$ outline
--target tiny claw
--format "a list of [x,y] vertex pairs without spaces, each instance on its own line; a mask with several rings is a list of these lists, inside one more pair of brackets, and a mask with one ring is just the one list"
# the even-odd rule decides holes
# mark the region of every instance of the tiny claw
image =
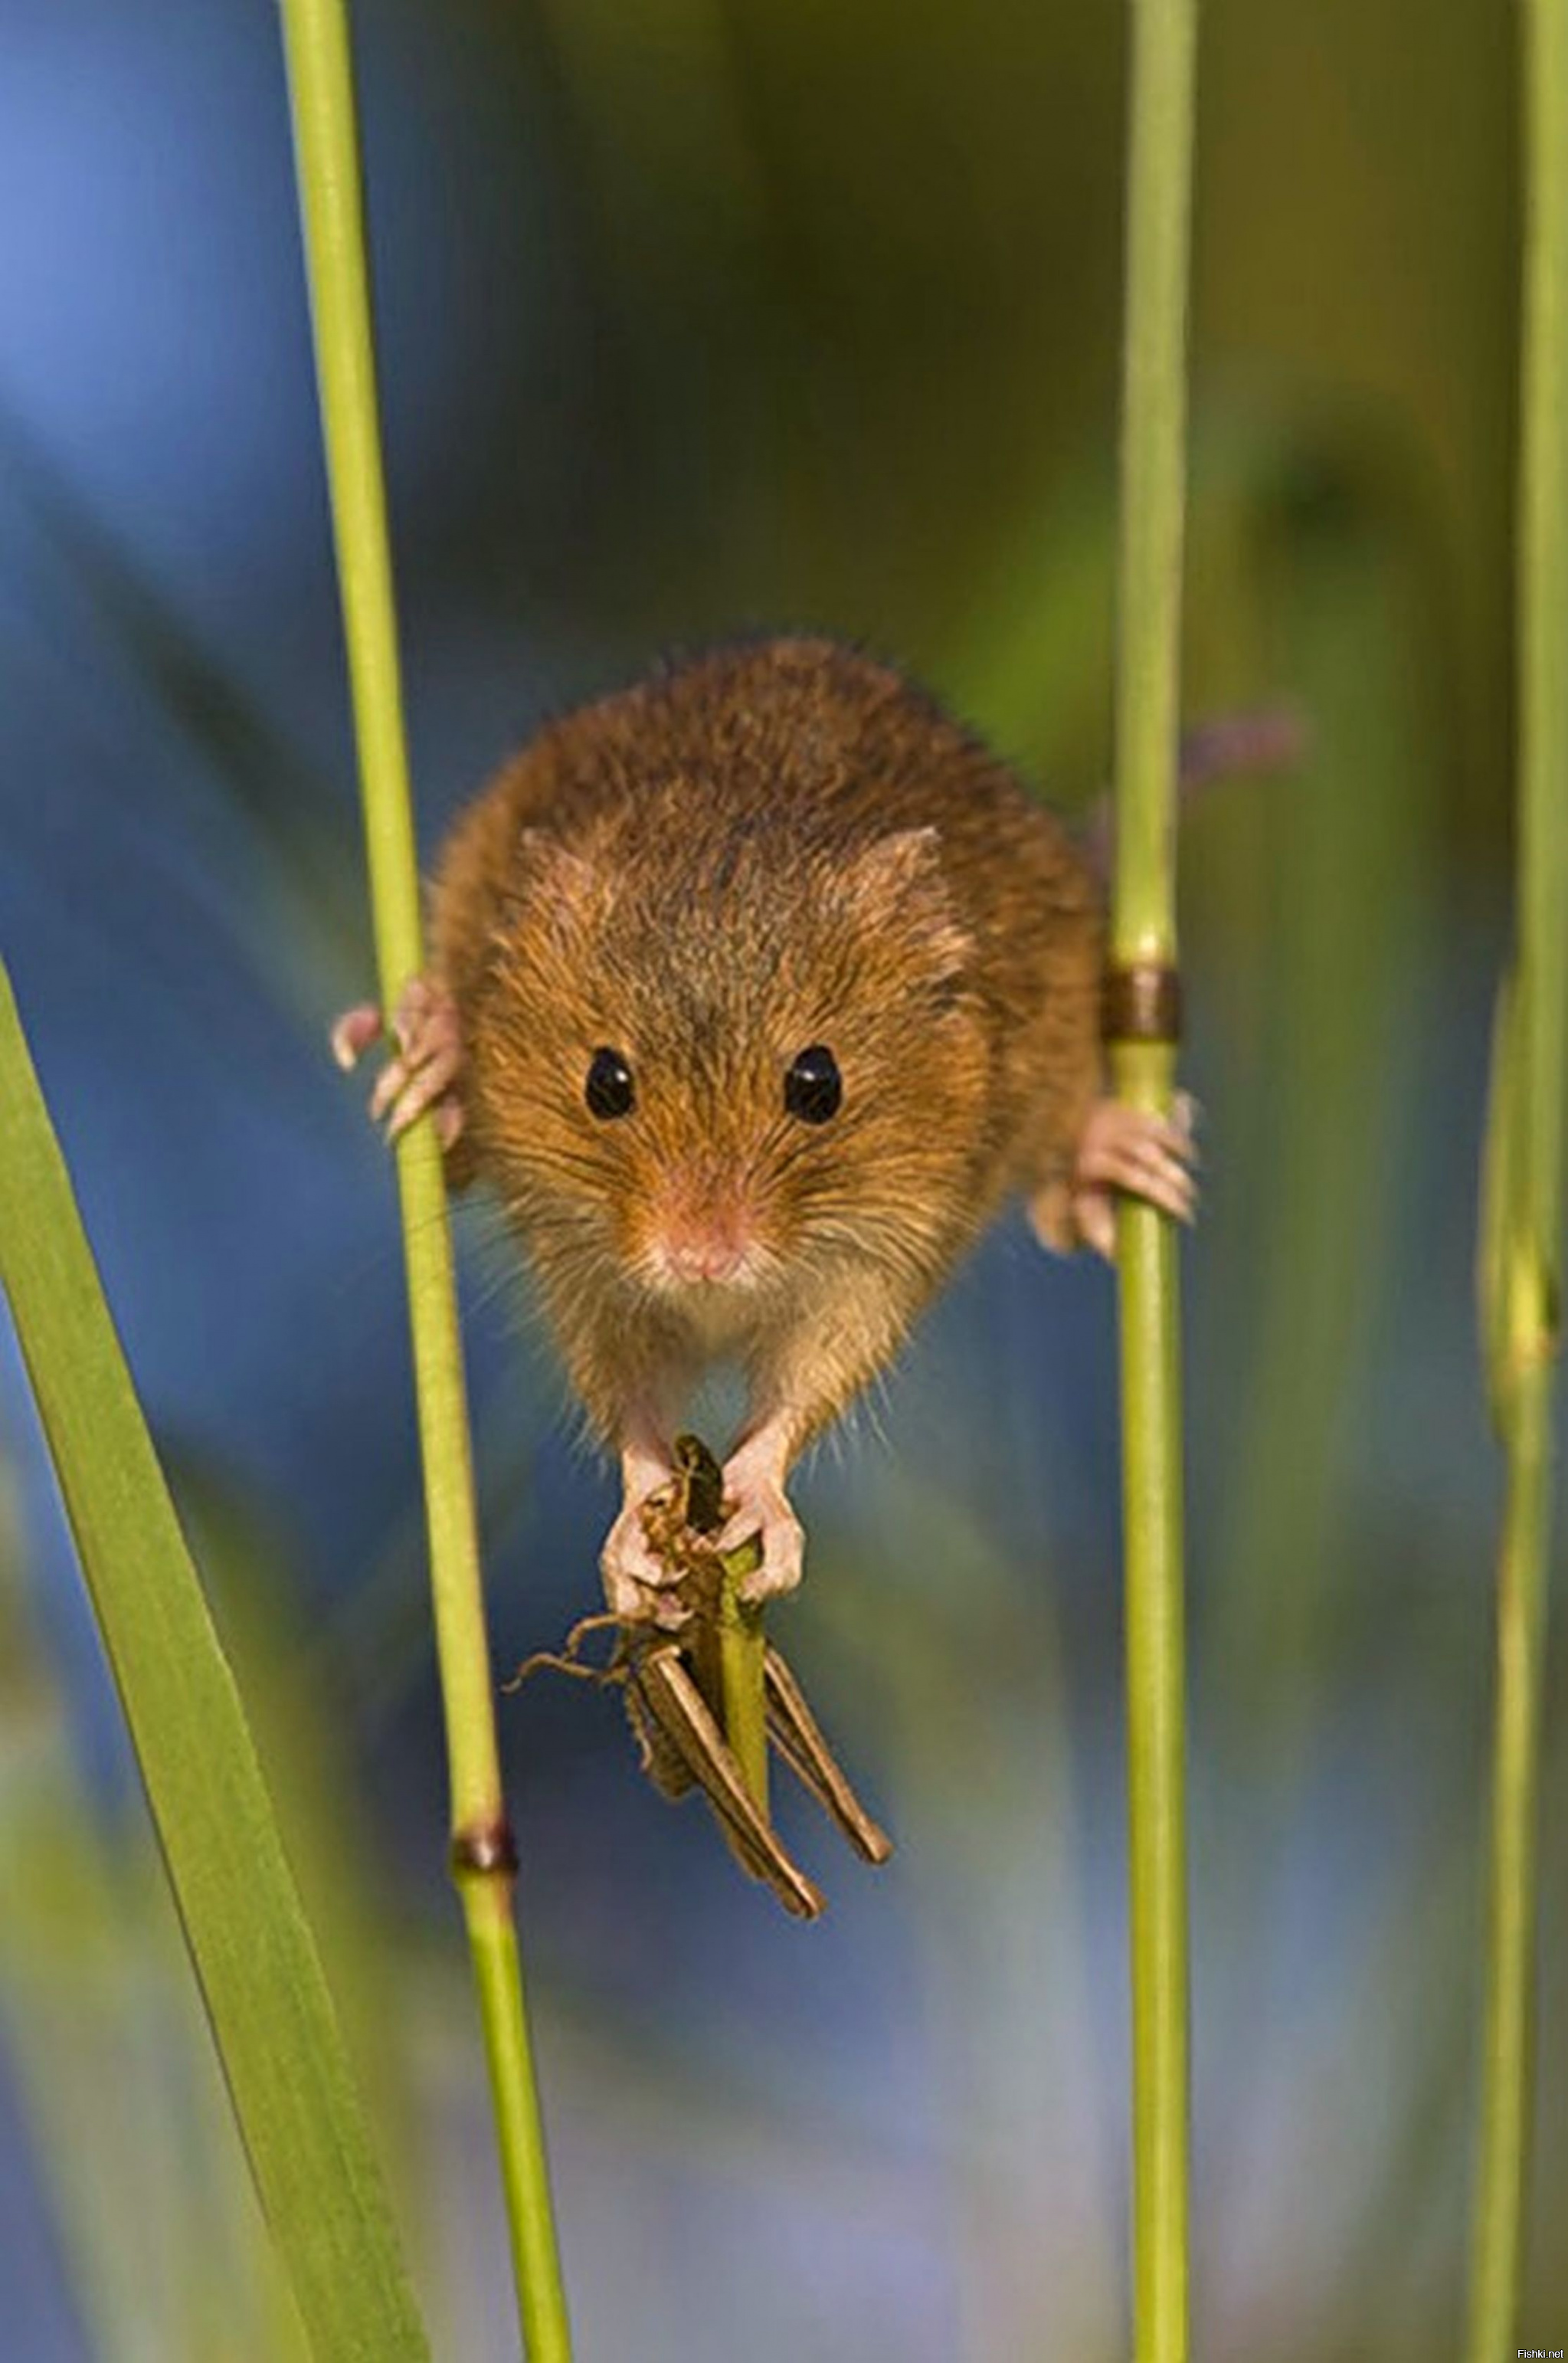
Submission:
[[[376,1079],[368,1107],[372,1122],[388,1119],[388,1139],[394,1142],[422,1115],[431,1110],[442,1148],[450,1149],[463,1133],[464,1114],[457,1088],[464,1065],[463,1046],[456,1006],[448,994],[422,978],[414,978],[401,995],[391,1028],[397,1050]],[[372,1004],[361,1004],[343,1014],[331,1031],[332,1050],[338,1065],[348,1071],[386,1029],[381,1013]]]
[[1037,1233],[1050,1248],[1081,1241],[1108,1260],[1114,1259],[1116,1246],[1115,1200],[1118,1193],[1135,1197],[1188,1226],[1196,1219],[1198,1196],[1193,1169],[1198,1158],[1194,1138],[1198,1116],[1197,1104],[1186,1093],[1176,1095],[1169,1115],[1158,1115],[1108,1098],[1096,1104],[1078,1143],[1070,1181],[1048,1185],[1032,1201],[1031,1211]]
[[412,1081],[412,1071],[403,1059],[395,1057],[382,1069],[374,1084],[369,1104],[369,1113],[372,1122],[380,1122],[396,1104]]
[[341,1014],[332,1026],[329,1037],[330,1047],[336,1064],[345,1072],[351,1071],[368,1048],[380,1037],[383,1030],[381,1014],[378,1006],[368,1003],[356,1005]]

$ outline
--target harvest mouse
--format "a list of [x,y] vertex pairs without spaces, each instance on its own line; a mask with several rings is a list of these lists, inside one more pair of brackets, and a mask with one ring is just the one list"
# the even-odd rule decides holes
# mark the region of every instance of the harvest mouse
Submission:
[[[624,1501],[602,1552],[607,1602],[624,1618],[658,1617],[668,1572],[644,1536],[642,1505],[668,1480],[682,1403],[712,1362],[738,1362],[747,1384],[746,1419],[723,1474],[731,1513],[720,1547],[761,1536],[753,1598],[790,1590],[801,1577],[803,1536],[784,1491],[791,1463],[899,1349],[913,1319],[1009,1196],[1020,1193],[1044,1243],[1113,1252],[1115,1192],[1132,1192],[1184,1221],[1194,1208],[1188,1114],[1156,1119],[1108,1098],[1100,1039],[1103,888],[1066,829],[986,748],[894,671],[824,638],[779,638],[706,653],[547,725],[466,807],[441,849],[430,903],[430,966],[392,1013],[395,1048],[370,1104],[394,1136],[432,1109],[454,1183],[486,1182],[533,1266],[548,1320],[593,1429],[619,1455]],[[362,1005],[334,1028],[338,1062],[350,1067],[383,1028],[380,1011]]]

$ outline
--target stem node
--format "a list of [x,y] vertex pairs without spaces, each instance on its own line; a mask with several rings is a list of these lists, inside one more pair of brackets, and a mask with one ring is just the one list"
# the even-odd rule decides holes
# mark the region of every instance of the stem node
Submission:
[[1131,963],[1112,962],[1107,968],[1103,987],[1101,1025],[1104,1038],[1109,1044],[1133,1043],[1177,1044],[1181,1037],[1183,1010],[1180,974],[1174,962],[1148,960]]
[[503,1817],[458,1830],[453,1834],[449,1858],[452,1877],[460,1885],[473,1877],[501,1876],[510,1880],[515,1877],[520,1864],[514,1837],[510,1822]]

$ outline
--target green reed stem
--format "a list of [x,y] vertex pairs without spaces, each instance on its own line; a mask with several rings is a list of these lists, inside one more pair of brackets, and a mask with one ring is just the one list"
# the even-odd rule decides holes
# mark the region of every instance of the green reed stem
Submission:
[[[397,1158],[430,1552],[434,1620],[448,1750],[454,1871],[467,1926],[479,1995],[524,2332],[531,2363],[569,2363],[569,2335],[513,1922],[515,1859],[501,1781],[448,1218],[439,1146],[428,1117],[402,1137]],[[310,285],[319,389],[359,754],[381,1004],[390,1011],[425,963],[381,459],[351,54],[345,0],[282,0],[301,206]]]
[[[1185,1833],[1183,1511],[1176,1249],[1168,1219],[1143,1204],[1124,1200],[1119,1215],[1132,2015],[1133,2307],[1135,2363],[1186,2363],[1188,2308],[1188,2000]],[[1176,971],[1175,838],[1186,434],[1185,357],[1197,0],[1133,0],[1120,519],[1112,970],[1139,979],[1145,1006]],[[1120,1098],[1156,1113],[1170,1107],[1176,1058],[1174,1040],[1141,1038],[1110,1042],[1111,1075]],[[1139,1034],[1175,1032],[1158,1021]]]
[[724,1734],[751,1796],[765,1818],[768,1812],[768,1744],[766,1715],[765,1670],[766,1636],[761,1612],[741,1599],[736,1585],[761,1562],[760,1548],[754,1540],[723,1556],[719,1617]]
[[1560,1304],[1565,1059],[1568,1055],[1568,668],[1562,663],[1562,624],[1568,612],[1568,0],[1523,0],[1525,259],[1521,383],[1521,460],[1518,503],[1518,796],[1516,950],[1497,1037],[1489,1125],[1482,1267],[1488,1377],[1507,1465],[1498,1573],[1494,1746],[1478,2159],[1473,2208],[1468,2363],[1501,2363],[1515,2352],[1529,2170],[1540,1736],[1551,1500],[1551,1444]]
[[[1187,2351],[1187,2244],[1188,1998],[1185,1831],[1185,1640],[1181,1426],[1176,1247],[1167,1217],[1131,1204],[1119,1215],[1132,1977],[1134,2320],[1136,2363],[1184,2363]],[[1168,1107],[1173,1054],[1163,1046],[1138,1046],[1112,1053],[1117,1093],[1132,1105]]]
[[[705,1614],[696,1626],[700,1684],[720,1717],[725,1740],[750,1795],[766,1820],[768,1809],[768,1747],[765,1676],[767,1644],[761,1608],[747,1603],[741,1589],[764,1560],[760,1537],[753,1537],[718,1557],[718,1593],[712,1631]],[[698,1535],[714,1537],[724,1525],[722,1469],[703,1439],[690,1434],[675,1439],[676,1460],[689,1474],[685,1517]],[[716,1631],[717,1655],[712,1647]]]

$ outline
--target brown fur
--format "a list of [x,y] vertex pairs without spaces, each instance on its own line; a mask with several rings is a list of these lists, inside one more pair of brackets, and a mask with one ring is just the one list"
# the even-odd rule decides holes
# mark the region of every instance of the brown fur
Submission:
[[[597,1427],[611,1440],[632,1396],[676,1392],[712,1348],[638,1273],[654,1228],[675,1208],[744,1205],[767,1265],[735,1343],[759,1391],[800,1403],[798,1448],[895,1354],[911,1319],[1008,1195],[1060,1183],[1102,1076],[1097,1022],[1102,929],[1098,884],[1065,831],[988,752],[890,670],[823,639],[780,639],[716,651],[553,723],[502,771],[459,819],[443,851],[432,899],[433,974],[456,997],[467,1054],[458,1168],[491,1184],[533,1263],[573,1381]],[[797,1052],[829,1044],[845,1078],[842,1111],[817,1127],[785,1114],[782,1077]],[[635,1076],[635,1113],[598,1122],[583,1103],[587,1065],[601,1044],[623,1051]]]

